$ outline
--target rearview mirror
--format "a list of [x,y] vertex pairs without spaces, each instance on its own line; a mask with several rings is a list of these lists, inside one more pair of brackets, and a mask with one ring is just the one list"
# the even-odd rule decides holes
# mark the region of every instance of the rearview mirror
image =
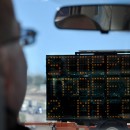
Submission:
[[113,31],[129,31],[130,29],[130,6],[128,5],[90,5],[86,6],[76,6],[64,7],[59,10],[56,15],[55,20],[55,24],[58,28],[63,29],[73,29],[92,30],[99,30],[104,32]]

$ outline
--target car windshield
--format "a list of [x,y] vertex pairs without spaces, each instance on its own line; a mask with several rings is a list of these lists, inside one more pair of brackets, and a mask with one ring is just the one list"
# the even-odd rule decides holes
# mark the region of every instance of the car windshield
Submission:
[[[45,0],[13,0],[15,8],[17,18],[21,24],[24,29],[28,28],[33,29],[37,31],[37,36],[35,44],[25,47],[24,50],[27,61],[28,67],[28,72],[27,91],[24,103],[19,114],[19,118],[21,122],[44,122],[49,121],[46,119],[54,119],[53,122],[59,118],[59,115],[52,115],[51,114],[57,110],[56,106],[61,106],[57,102],[57,98],[51,101],[47,104],[47,95],[46,89],[47,87],[47,83],[51,86],[55,85],[54,89],[56,89],[56,86],[64,86],[64,91],[67,90],[74,96],[77,92],[77,91],[73,93],[72,86],[80,85],[82,91],[82,95],[87,90],[82,87],[85,85],[80,82],[83,80],[90,77],[90,73],[84,72],[86,66],[89,70],[101,71],[97,72],[101,77],[108,73],[104,71],[104,67],[102,64],[106,64],[108,63],[106,59],[107,57],[112,62],[115,62],[105,67],[108,72],[112,66],[115,75],[116,72],[116,80],[120,81],[120,77],[121,78],[128,82],[124,84],[130,85],[130,79],[123,75],[123,79],[118,70],[122,70],[122,72],[130,73],[129,67],[130,63],[126,64],[123,62],[130,61],[130,58],[118,57],[111,58],[106,54],[111,54],[124,53],[129,55],[130,49],[130,43],[129,45],[130,38],[129,33],[130,21],[130,11],[129,6],[119,6],[118,10],[114,16],[112,14],[113,10],[117,8],[111,5],[103,6],[93,6],[93,8],[90,6],[86,9],[87,6],[82,6],[82,10],[79,5],[78,8],[72,7],[70,8],[74,15],[80,15],[80,18],[86,14],[79,14],[79,9],[83,12],[87,10],[92,13],[91,17],[88,13],[87,17],[93,21],[98,25],[100,20],[100,27],[102,28],[103,32],[107,32],[109,30],[115,30],[108,33],[102,33],[99,31],[91,31],[91,29],[86,30],[77,28],[74,30],[69,30],[67,25],[66,29],[61,29],[63,24],[61,21],[70,16],[69,13],[68,8],[62,11],[58,5]],[[113,96],[114,99],[121,96],[115,92],[119,91],[129,94],[130,90],[129,88],[120,89],[124,82],[115,86],[113,77],[109,77],[108,79],[105,77],[107,81],[113,81],[108,83],[112,88],[113,94],[107,96]],[[86,56],[75,60],[75,52],[81,52],[81,55],[89,55],[87,62],[91,62],[93,58],[93,69],[90,64],[88,65],[84,66],[82,65],[87,64],[86,61],[82,61]],[[93,86],[97,85],[102,93],[105,89],[100,88],[102,83],[104,83],[104,80],[95,78],[93,81]],[[59,79],[55,82],[55,78],[59,78],[59,73],[63,80],[67,74],[69,77],[63,81],[58,81]],[[83,107],[87,104],[84,102],[80,104],[79,103],[78,107]],[[71,76],[79,81],[68,82],[68,79],[73,80]],[[47,113],[47,106],[51,102],[52,106],[48,108],[50,115]],[[97,92],[97,88],[91,91],[94,95],[96,91],[99,96],[99,90]],[[123,105],[125,106],[125,103],[130,103],[130,100],[120,99],[125,102]],[[81,65],[77,69],[74,65],[81,62]],[[60,90],[56,91],[54,95],[57,93],[60,95],[58,98],[63,97],[59,94]],[[122,67],[118,64],[121,60],[124,66]],[[72,112],[64,111],[67,116]],[[71,58],[66,59],[65,55],[72,56]],[[63,99],[62,103],[70,100]],[[94,54],[98,54],[98,57],[94,58]],[[76,72],[82,68],[82,71],[79,73]],[[119,16],[125,17],[125,22],[121,17]],[[82,74],[84,76],[80,79],[78,79]],[[65,87],[63,84],[64,81],[67,85]],[[98,100],[98,104],[100,104],[101,100],[102,99]],[[97,64],[100,59],[102,63]],[[123,29],[127,31],[117,31]],[[106,56],[102,56],[102,51]],[[86,84],[90,84],[88,79]],[[97,84],[97,80],[102,81]],[[72,70],[69,74],[68,69]],[[63,55],[63,57],[58,57],[59,55]],[[61,60],[64,63],[59,64]],[[126,109],[129,109],[129,106],[126,106]],[[121,15],[118,11],[123,12]],[[71,66],[67,65],[72,62]],[[116,70],[113,68],[117,65]],[[102,12],[102,10],[106,10],[106,12]],[[111,73],[107,72],[111,75],[114,73]],[[89,106],[91,103],[89,99]],[[65,88],[68,84],[69,87]],[[121,102],[117,105],[120,106]],[[111,112],[114,113],[115,109]],[[101,15],[98,15],[98,11]],[[126,67],[129,70],[125,70]],[[77,101],[77,96],[76,99],[72,98]],[[71,101],[69,104],[73,104]],[[72,110],[72,107],[68,108]],[[53,108],[50,111],[49,108]],[[118,90],[118,85],[119,87],[120,90]],[[51,65],[50,63],[55,63]],[[62,107],[66,108],[64,105]],[[58,110],[62,108],[59,107]],[[54,72],[54,75],[51,74]],[[101,68],[98,70],[97,68]],[[63,72],[60,70],[64,70]],[[115,25],[113,24],[118,23]],[[82,23],[79,24],[82,25]],[[53,89],[49,88],[51,90]],[[95,106],[92,107],[95,108]],[[94,112],[91,113],[94,114]]]

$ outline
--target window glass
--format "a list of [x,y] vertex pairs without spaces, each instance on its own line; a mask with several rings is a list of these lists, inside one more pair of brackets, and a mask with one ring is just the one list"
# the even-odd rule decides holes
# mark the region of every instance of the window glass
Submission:
[[[57,15],[56,19],[53,19],[53,21],[48,21],[51,19],[50,16],[53,11],[51,9],[53,8],[43,6],[44,2],[43,1],[29,0],[24,0],[20,1],[16,0],[13,0],[15,7],[16,15],[18,19],[21,24],[22,28],[30,28],[36,30],[38,34],[35,44],[23,48],[27,60],[28,68],[28,74],[27,91],[25,99],[19,114],[19,118],[21,122],[43,122],[47,121],[46,118],[46,103],[47,105],[46,98],[46,55],[72,55],[76,52],[80,50],[120,50],[124,49],[125,50],[129,50],[130,46],[128,41],[130,40],[129,33],[125,32],[126,33],[118,33],[118,32],[106,34],[102,34],[99,32],[93,33],[90,31],[76,31],[78,30],[73,31],[63,30],[55,28],[55,30],[51,30],[52,25],[55,26],[54,22],[58,23],[61,19],[71,14],[79,15],[80,12],[85,12],[86,8],[84,7],[78,7],[60,10]],[[91,17],[93,13],[96,19],[98,15],[102,8],[97,8],[92,11],[92,13],[90,8],[88,8],[92,14],[88,16]],[[105,9],[108,13],[111,8],[111,6],[107,6]],[[107,15],[108,20],[111,15],[109,12]],[[69,66],[71,70],[77,69],[72,67],[74,66]],[[126,13],[125,17],[129,19],[129,17]],[[61,83],[56,83],[60,86],[61,86]],[[108,27],[107,22],[105,22],[106,26]],[[94,95],[96,90],[93,90]],[[82,88],[82,83],[78,82],[80,83]],[[105,91],[102,88],[101,91]],[[112,90],[116,92],[116,89]],[[104,68],[101,68],[101,72],[102,70]],[[73,83],[75,86],[75,81]],[[75,62],[71,61],[72,62],[75,64]],[[128,92],[130,91],[128,88]],[[50,8],[47,10],[45,9]],[[128,65],[123,65],[126,66]],[[99,85],[101,84],[96,84]]]

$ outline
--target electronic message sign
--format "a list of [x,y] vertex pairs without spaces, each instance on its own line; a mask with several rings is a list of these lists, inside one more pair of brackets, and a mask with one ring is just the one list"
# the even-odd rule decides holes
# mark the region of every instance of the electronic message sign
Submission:
[[46,55],[47,79],[47,119],[53,120],[72,120],[88,119],[111,118],[117,118],[130,119],[130,53],[119,53],[111,51],[109,53],[104,51],[105,52],[89,53],[86,55]]

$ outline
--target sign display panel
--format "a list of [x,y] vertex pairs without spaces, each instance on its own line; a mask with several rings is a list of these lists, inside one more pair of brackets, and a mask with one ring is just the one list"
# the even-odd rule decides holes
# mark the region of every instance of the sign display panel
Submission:
[[59,120],[88,119],[111,118],[117,118],[130,119],[130,55],[125,53],[117,54],[110,52],[109,53],[105,52],[83,55],[47,55],[46,59],[47,75],[47,119],[53,120]]

